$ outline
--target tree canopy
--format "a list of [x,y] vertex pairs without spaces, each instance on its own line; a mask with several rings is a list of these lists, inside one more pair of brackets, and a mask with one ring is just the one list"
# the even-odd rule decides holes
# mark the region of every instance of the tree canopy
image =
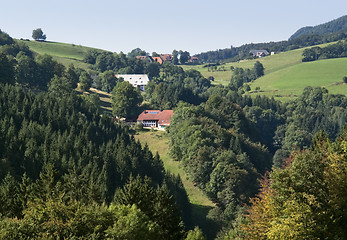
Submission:
[[32,33],[32,38],[37,41],[41,40],[44,41],[46,40],[46,36],[43,32],[41,28],[36,28],[38,29],[34,29]]

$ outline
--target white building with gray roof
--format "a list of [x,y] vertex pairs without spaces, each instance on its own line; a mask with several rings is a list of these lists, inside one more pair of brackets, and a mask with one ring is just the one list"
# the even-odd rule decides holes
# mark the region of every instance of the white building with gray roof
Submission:
[[147,75],[145,74],[116,74],[118,75],[114,75],[118,78],[123,78],[125,82],[126,81],[129,82],[133,86],[138,88],[142,91],[146,90],[145,89],[145,87],[149,81],[149,79]]

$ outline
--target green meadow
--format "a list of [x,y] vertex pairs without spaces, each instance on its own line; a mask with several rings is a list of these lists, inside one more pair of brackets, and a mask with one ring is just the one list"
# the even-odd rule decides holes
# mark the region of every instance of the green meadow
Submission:
[[[200,71],[204,77],[208,77],[213,76],[215,80],[212,84],[217,85],[221,84],[225,86],[229,84],[233,72],[230,67],[253,68],[255,62],[258,61],[262,63],[265,69],[265,75],[249,84],[252,90],[246,94],[253,96],[258,95],[264,95],[275,98],[282,101],[287,101],[295,98],[301,94],[304,88],[308,86],[317,87],[325,87],[330,93],[347,95],[347,84],[343,83],[342,78],[347,75],[347,58],[343,58],[320,60],[312,62],[302,62],[302,54],[305,48],[289,51],[280,53],[262,58],[222,64],[217,67],[224,66],[225,71],[210,71],[202,65],[188,66],[183,66],[184,70],[193,69]],[[318,45],[322,48],[328,44]],[[260,88],[260,90],[255,91],[256,88]]]
[[347,75],[347,58],[338,58],[336,59],[330,59],[311,62],[301,63],[267,74],[250,84],[252,90],[260,87],[260,91],[252,91],[248,94],[254,95],[255,94],[261,94],[275,97],[279,99],[286,100],[300,95],[305,87],[309,86],[316,87],[325,87],[330,93],[347,95],[347,84],[343,83],[342,78]]
[[[217,67],[217,71],[212,71],[202,65],[183,65],[183,70],[194,69],[202,73],[203,76],[207,78],[211,76],[214,77],[213,85],[217,85],[221,84],[227,86],[229,83],[233,73],[230,67],[253,68],[255,62],[258,61],[262,63],[265,69],[265,76],[262,77],[249,84],[251,88],[251,92],[245,93],[252,96],[259,95],[266,95],[283,101],[287,101],[300,95],[306,86],[319,87],[324,87],[328,89],[330,93],[341,94],[347,94],[347,85],[342,82],[342,78],[347,75],[347,58],[332,59],[303,63],[302,60],[302,54],[305,48],[280,53],[262,58],[249,60],[244,60],[237,62],[223,63]],[[71,44],[54,42],[44,42],[17,40],[28,45],[31,50],[39,54],[47,54],[53,56],[54,59],[65,65],[73,64],[77,67],[85,69],[90,69],[91,65],[83,62],[83,57],[87,51],[94,48]],[[329,44],[318,45],[323,47]],[[255,91],[256,88],[261,90]]]
[[84,54],[89,50],[94,48],[92,48],[78,45],[63,43],[45,41],[45,42],[32,41],[16,40],[19,42],[25,43],[32,51],[38,54],[47,54],[52,56],[56,60],[66,66],[73,63],[77,67],[83,68],[84,69],[88,69],[91,65],[83,62]]
[[188,179],[187,175],[178,162],[173,160],[168,153],[169,140],[166,132],[160,131],[156,131],[144,130],[134,135],[135,139],[140,141],[143,147],[146,143],[154,155],[157,151],[159,153],[160,157],[164,164],[164,168],[171,173],[180,175],[182,182],[187,193],[191,204],[192,210],[192,220],[195,225],[199,226],[210,239],[214,238],[218,230],[218,226],[211,220],[207,218],[208,213],[211,209],[215,207],[214,203],[209,200],[205,194]]

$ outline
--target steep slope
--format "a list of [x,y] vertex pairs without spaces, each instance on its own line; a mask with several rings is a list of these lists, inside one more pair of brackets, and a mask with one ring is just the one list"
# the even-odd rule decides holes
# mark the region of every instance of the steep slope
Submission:
[[31,51],[40,54],[47,54],[52,56],[56,60],[61,63],[65,65],[73,64],[77,67],[83,68],[84,69],[88,69],[91,65],[83,62],[83,60],[85,53],[94,48],[87,47],[79,45],[46,41],[46,42],[31,41],[23,40],[16,40],[16,41],[24,43],[29,47]]
[[330,93],[347,95],[346,85],[342,80],[343,76],[347,76],[347,58],[340,58],[336,59],[329,59],[306,63],[299,63],[268,74],[256,80],[250,85],[252,90],[260,87],[260,91],[254,91],[249,94],[255,95],[256,94],[272,96],[285,101],[289,99],[294,98],[302,94],[303,89],[308,86],[317,87],[325,87]]
[[346,15],[339,18],[326,23],[315,26],[307,26],[300,29],[293,34],[288,40],[292,40],[300,37],[304,35],[313,34],[323,34],[347,31],[347,15]]

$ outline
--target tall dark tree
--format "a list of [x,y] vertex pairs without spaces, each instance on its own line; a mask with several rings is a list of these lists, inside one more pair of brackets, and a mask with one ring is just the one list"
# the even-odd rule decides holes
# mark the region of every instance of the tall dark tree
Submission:
[[32,38],[37,41],[41,40],[45,41],[46,40],[46,36],[47,35],[43,34],[43,32],[41,28],[37,28],[39,29],[34,29],[32,33]]
[[121,82],[118,82],[112,92],[112,105],[113,113],[115,116],[128,118],[129,119],[134,119],[138,115],[139,107],[139,106],[143,99],[139,90],[131,85],[129,82],[125,81]]
[[254,65],[253,72],[254,70],[255,78],[258,78],[264,75],[264,69],[263,64],[258,61],[256,61],[256,63]]
[[6,55],[0,52],[0,83],[14,83],[14,69],[13,65],[7,57]]
[[80,76],[79,78],[79,82],[81,90],[85,91],[89,90],[90,86],[91,88],[92,80],[89,74],[85,71],[83,71]]
[[190,57],[190,53],[187,51],[181,51],[179,52],[180,54],[180,63],[183,64],[184,64],[188,61]]

